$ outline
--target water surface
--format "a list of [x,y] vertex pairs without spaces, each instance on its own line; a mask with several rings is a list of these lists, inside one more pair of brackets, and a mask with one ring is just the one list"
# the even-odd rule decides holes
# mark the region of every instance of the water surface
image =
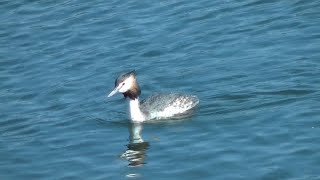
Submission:
[[[157,179],[288,179],[301,180],[320,179],[320,142],[319,138],[320,116],[320,24],[320,3],[315,0],[269,1],[263,0],[231,1],[129,1],[75,0],[48,2],[42,1],[5,1],[0,2],[0,134],[0,179]],[[174,121],[136,125],[129,123],[126,102],[120,95],[107,99],[106,95],[112,90],[115,78],[121,73],[133,69],[137,71],[143,98],[156,91],[169,92],[184,92],[197,95],[200,100],[200,105],[195,115],[190,118]]]

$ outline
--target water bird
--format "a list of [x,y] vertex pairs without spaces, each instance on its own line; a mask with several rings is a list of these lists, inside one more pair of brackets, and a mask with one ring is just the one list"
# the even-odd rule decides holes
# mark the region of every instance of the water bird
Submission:
[[196,96],[177,93],[159,93],[152,95],[141,102],[139,101],[139,97],[141,93],[141,90],[137,80],[135,71],[131,71],[126,73],[121,74],[115,81],[115,87],[108,96],[109,98],[118,92],[122,93],[124,97],[129,99],[130,118],[134,122],[143,122],[148,120],[161,119],[165,119],[180,118],[190,116],[195,108],[199,104],[199,100]]

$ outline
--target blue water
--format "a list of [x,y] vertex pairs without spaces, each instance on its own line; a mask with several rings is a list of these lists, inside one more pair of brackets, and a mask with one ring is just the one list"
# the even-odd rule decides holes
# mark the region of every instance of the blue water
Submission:
[[[213,1],[209,0],[191,1],[118,1],[114,0],[20,1],[2,0],[0,6],[0,179],[8,180],[19,179],[187,179],[278,179],[311,180],[320,179],[320,2],[315,0],[283,0]],[[136,69],[143,98],[156,91],[169,92],[183,92],[196,95],[200,98],[200,105],[193,117],[182,120],[134,125],[129,122],[126,102],[120,94],[111,98],[105,97],[113,88],[115,79],[121,72]]]

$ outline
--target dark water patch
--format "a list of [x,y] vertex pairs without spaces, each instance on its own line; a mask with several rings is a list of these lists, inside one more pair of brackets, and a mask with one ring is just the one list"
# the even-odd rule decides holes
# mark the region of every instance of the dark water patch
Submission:
[[295,89],[297,90],[291,89],[289,90],[283,90],[271,92],[255,92],[255,94],[260,95],[271,95],[288,96],[302,96],[312,94],[318,91],[310,90],[301,90]]

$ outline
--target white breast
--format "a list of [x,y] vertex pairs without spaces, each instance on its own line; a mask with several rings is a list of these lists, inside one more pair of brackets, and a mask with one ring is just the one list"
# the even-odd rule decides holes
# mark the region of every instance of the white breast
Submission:
[[137,122],[141,122],[146,120],[144,115],[141,111],[140,108],[140,104],[138,98],[134,100],[130,99],[129,101],[130,111],[131,120]]

